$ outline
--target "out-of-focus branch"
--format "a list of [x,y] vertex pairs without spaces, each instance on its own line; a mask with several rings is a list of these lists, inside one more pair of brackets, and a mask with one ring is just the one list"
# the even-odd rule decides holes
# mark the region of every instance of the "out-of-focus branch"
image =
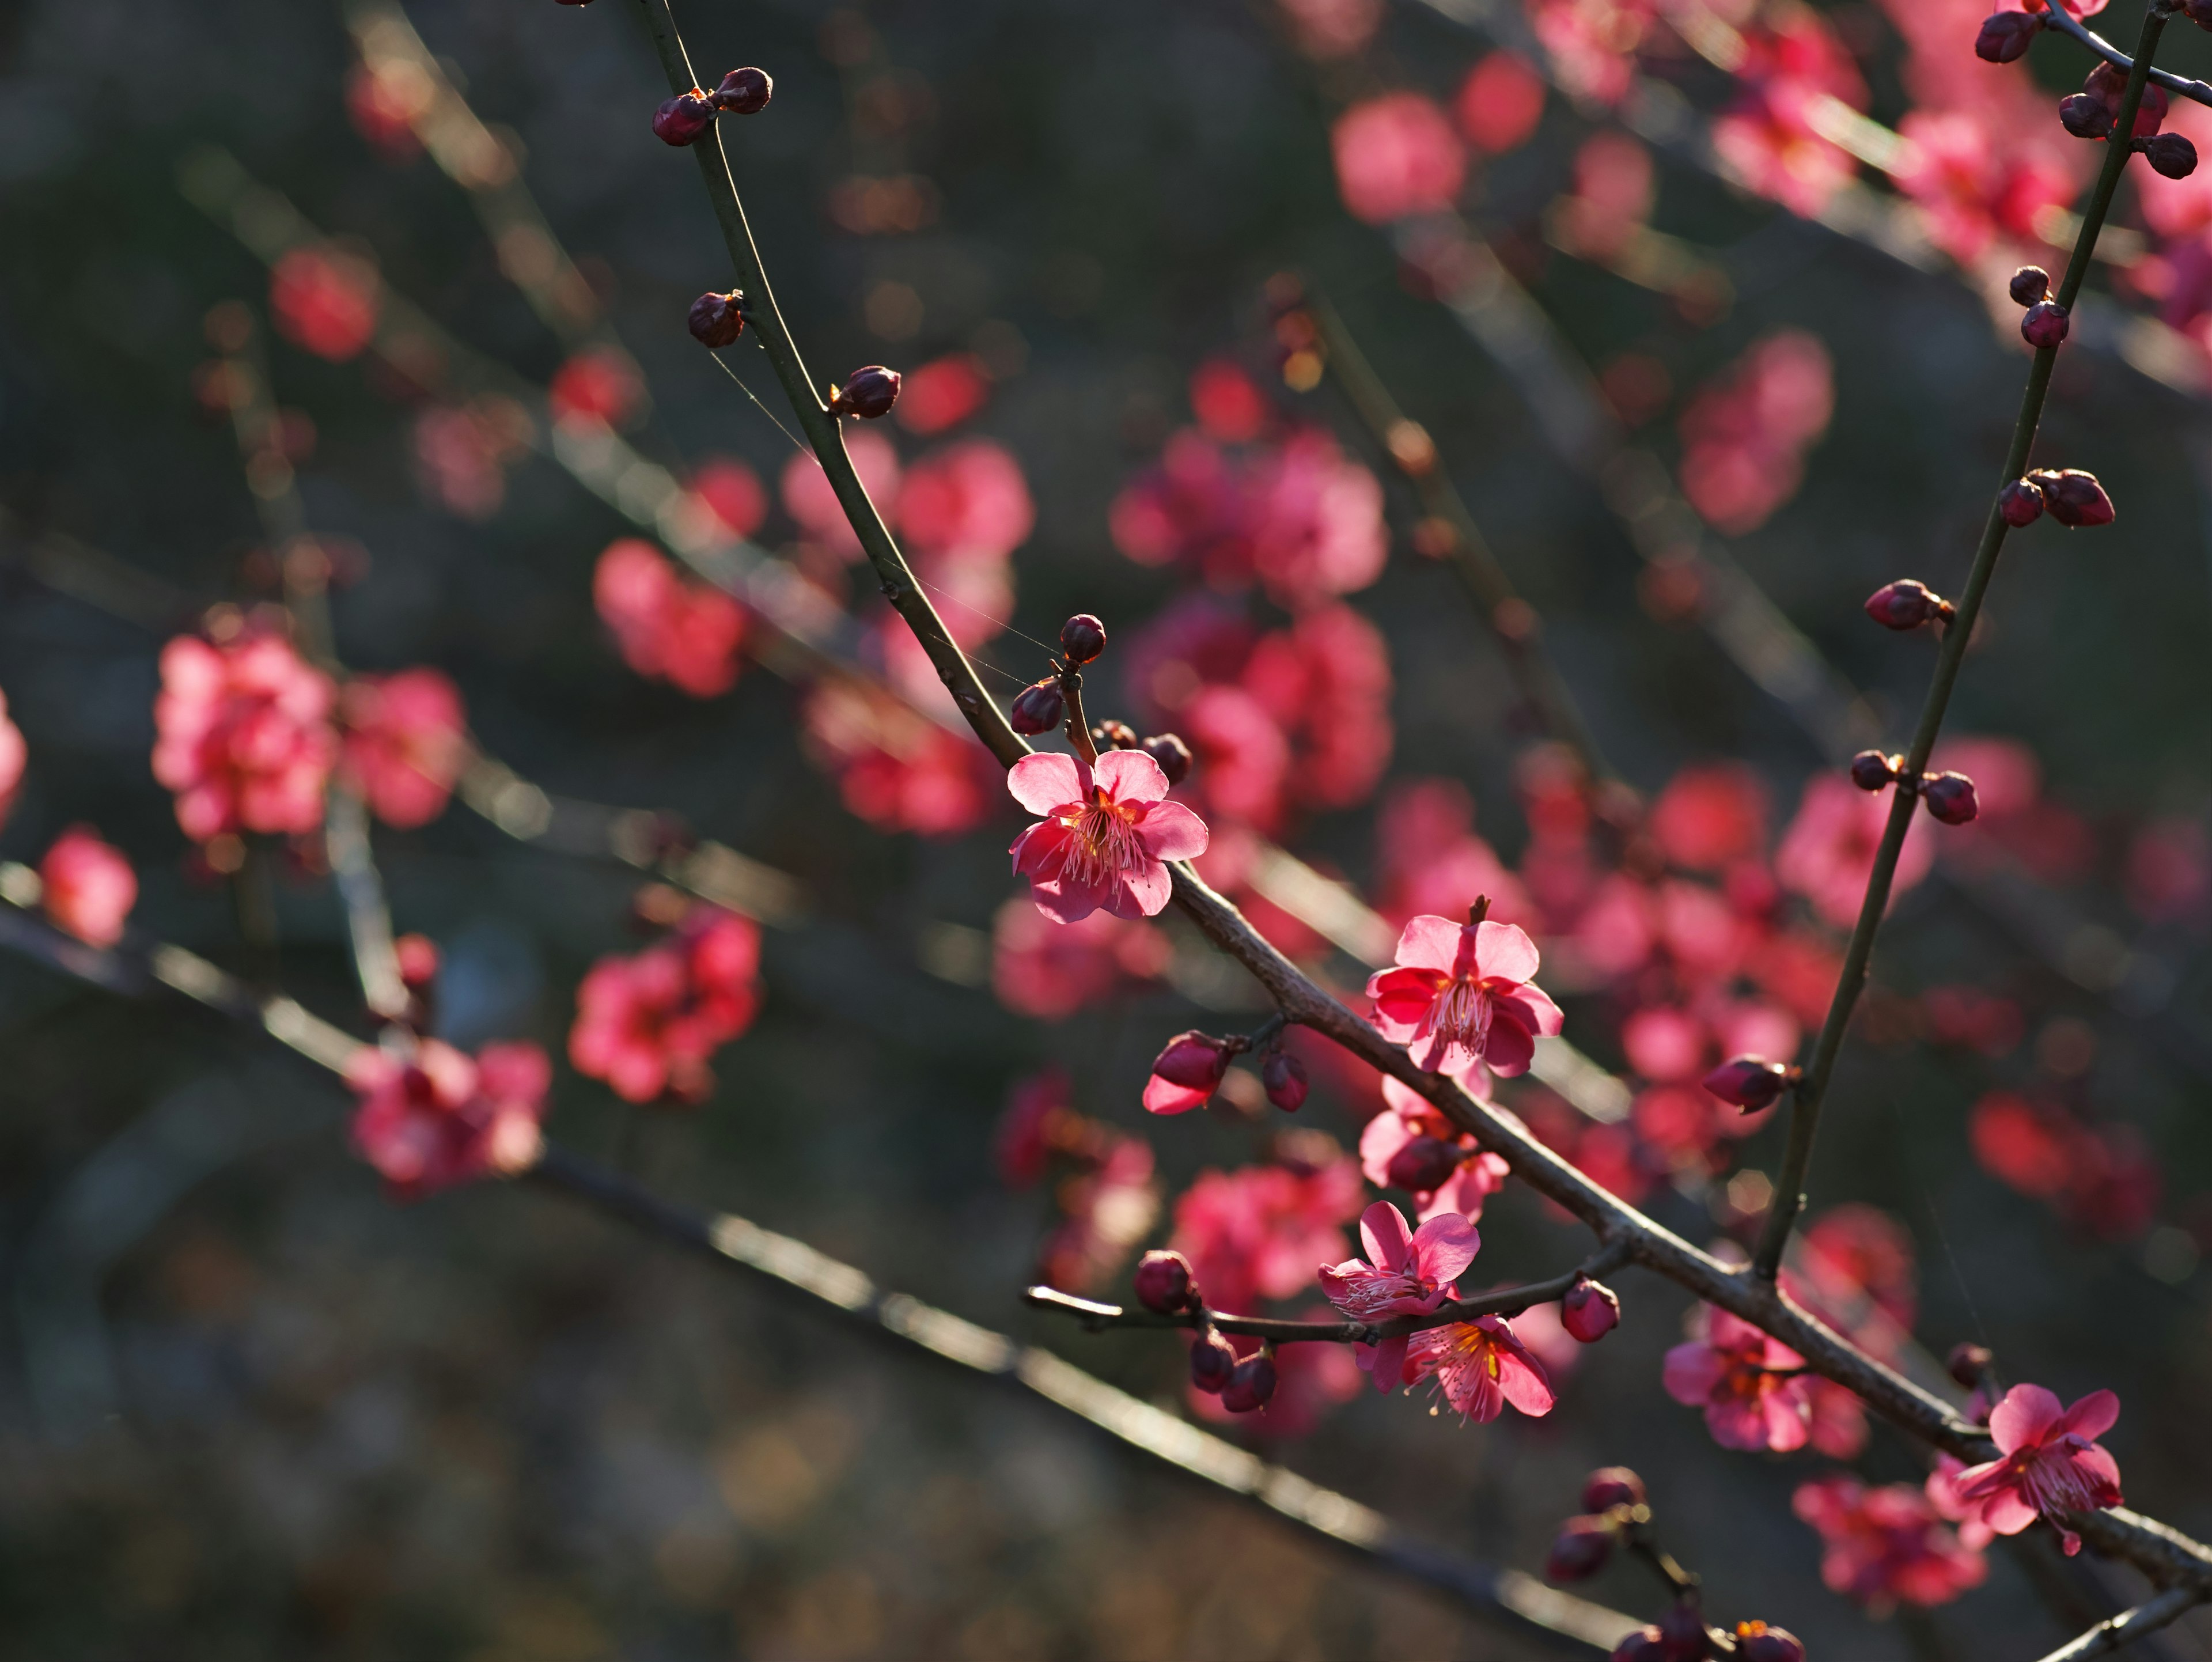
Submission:
[[2089,1659],[2110,1654],[2175,1621],[2212,1595],[2201,1587],[2183,1586],[2175,1588],[2101,1622],[2042,1659],[2042,1662],[2086,1662]]

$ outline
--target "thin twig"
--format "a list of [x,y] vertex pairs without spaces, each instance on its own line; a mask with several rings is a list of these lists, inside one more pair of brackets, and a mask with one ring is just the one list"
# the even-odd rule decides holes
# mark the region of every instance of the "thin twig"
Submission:
[[[2062,4],[2046,7],[2041,15],[2044,25],[2068,34],[2125,73],[2132,73],[2134,61],[2103,37],[2091,30]],[[2212,85],[2154,67],[2148,71],[2150,80],[2168,91],[2201,104],[2212,106]]]
[[2173,1589],[2100,1623],[2042,1659],[2040,1662],[2086,1662],[2087,1659],[2107,1655],[2170,1623],[2206,1600],[2209,1592],[2204,1588],[2185,1586]]

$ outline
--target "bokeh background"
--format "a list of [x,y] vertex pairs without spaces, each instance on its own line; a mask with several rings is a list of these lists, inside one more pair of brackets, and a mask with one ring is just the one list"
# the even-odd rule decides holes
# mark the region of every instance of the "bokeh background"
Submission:
[[[542,388],[580,350],[616,338],[651,400],[620,414],[648,462],[742,462],[763,484],[756,542],[846,597],[878,654],[864,583],[780,500],[787,439],[685,334],[701,289],[729,280],[689,160],[653,142],[645,120],[664,94],[635,8],[441,0],[412,26],[520,169],[599,319],[565,339],[507,274],[470,196],[362,88],[361,50],[337,3],[22,0],[0,15],[0,680],[31,760],[0,851],[32,862],[65,825],[96,825],[143,884],[136,924],[249,973],[228,885],[198,863],[151,779],[155,654],[211,604],[265,599],[276,568],[219,393],[205,318],[228,301],[253,319],[306,519],[331,550],[341,654],[369,670],[427,664],[459,685],[477,741],[556,798],[654,809],[795,880],[799,904],[764,932],[759,1015],[696,1107],[633,1109],[570,1068],[557,1074],[548,1130],[674,1197],[743,1215],[1176,1407],[1182,1351],[1156,1336],[1088,1337],[1022,1308],[1042,1241],[1060,1225],[1054,1181],[1010,1188],[994,1161],[1009,1093],[1051,1064],[1073,1107],[1157,1160],[1160,1239],[1200,1169],[1330,1158],[1244,1106],[1146,1123],[1147,1064],[1174,1032],[1257,1019],[1239,982],[1170,922],[1174,961],[1054,1020],[994,993],[992,938],[1017,819],[995,802],[952,836],[870,822],[813,712],[805,667],[773,650],[709,698],[627,667],[592,599],[594,563],[636,528],[513,429],[507,407],[316,350],[315,323],[269,328],[267,264],[239,234],[240,180],[276,193],[458,343]],[[1768,596],[1830,673],[1864,691],[1845,739],[1902,746],[1933,649],[1874,627],[1859,606],[1871,589],[1960,581],[2024,372],[1990,264],[2033,240],[2008,234],[1961,265],[1869,171],[1849,201],[1879,209],[1862,235],[1825,226],[1692,164],[1729,80],[1655,21],[1642,71],[1676,103],[1643,109],[1649,188],[1592,149],[1623,118],[1556,88],[1497,155],[1478,143],[1456,197],[1502,273],[1466,278],[1458,311],[1396,229],[1347,214],[1331,124],[1350,104],[1412,88],[1449,106],[1501,41],[1529,48],[1517,8],[797,1],[681,9],[702,68],[757,63],[775,76],[769,112],[724,123],[779,295],[817,373],[956,362],[986,394],[951,435],[1004,447],[1026,481],[1035,527],[1011,554],[1012,626],[982,648],[1000,691],[1045,672],[1042,648],[1070,610],[1095,611],[1115,632],[1203,591],[1200,573],[1131,560],[1116,499],[1194,420],[1192,377],[1214,365],[1216,431],[1256,388],[1272,444],[1303,427],[1383,481],[1387,568],[1343,600],[1388,642],[1387,721],[1343,739],[1374,787],[1266,825],[1301,855],[1368,888],[1379,866],[1375,803],[1408,780],[1451,781],[1506,868],[1540,843],[1544,751],[1492,636],[1441,563],[1414,551],[1422,512],[1333,379],[1291,368],[1270,279],[1324,293],[1437,451],[1621,776],[1647,798],[1699,763],[1745,764],[1770,803],[1768,845],[1833,768],[1790,708],[1700,625],[1723,608],[1723,558]],[[939,1373],[523,1185],[487,1184],[396,1205],[347,1148],[343,1087],[296,1059],[181,1004],[127,1002],[29,963],[0,964],[0,1624],[35,1657],[1498,1658],[1546,1653],[1036,1408]],[[1881,1208],[1910,1239],[1921,1342],[1938,1358],[1960,1339],[1996,1349],[2008,1378],[2103,1386],[2125,1410],[2109,1440],[2136,1508],[2212,1532],[2206,794],[2212,789],[2208,411],[2187,317],[2185,239],[2162,238],[2125,199],[2118,292],[2081,309],[2038,460],[2094,469],[2121,507],[2113,527],[2009,546],[1954,709],[1954,730],[2014,742],[2007,812],[1905,894],[1839,1080],[1813,1195]],[[1226,1433],[1470,1555],[1534,1571],[1582,1476],[1626,1461],[1644,1473],[1668,1545],[1706,1575],[1716,1607],[1759,1614],[1828,1658],[2034,1655],[2132,1590],[2124,1574],[2063,1562],[2045,1535],[2000,1546],[1984,1586],[1930,1616],[1878,1620],[1823,1586],[1796,1485],[1836,1463],[1723,1452],[1657,1385],[1683,1299],[1625,1275],[1624,1325],[1568,1375],[1541,1422],[1432,1416],[1363,1391],[1305,1437]],[[376,845],[398,923],[445,952],[441,1031],[459,1044],[530,1038],[561,1056],[583,971],[635,949],[637,871],[508,835],[460,806]],[[1680,426],[1699,392],[1779,332],[1803,332],[1832,368],[1832,418],[1762,409],[1733,442],[1765,511],[1642,521],[1620,438],[1686,480]],[[1741,1221],[1728,1180],[1771,1167],[1778,1127],[1738,1143],[1633,1118],[1637,1182],[1662,1220],[1693,1239]],[[365,1035],[341,914],[326,879],[271,850],[282,984]],[[1883,122],[1932,98],[1888,15],[1845,3],[1817,16],[1856,64]],[[1480,1268],[1500,1280],[1552,1273],[1582,1250],[1578,1233],[1510,1188],[1490,1202]],[[1621,1020],[1647,993],[1586,966],[1595,925],[1544,942],[1579,983],[1564,987],[1568,1038],[1626,1069]],[[1298,1128],[1356,1146],[1372,1093],[1316,1065]],[[1600,436],[1579,454],[1531,401],[1554,364]],[[1918,1451],[1878,1426],[1855,1464],[1870,1481],[1918,1481]],[[2071,43],[2005,71],[2056,96],[2087,64]],[[2027,1131],[1969,1111],[1994,1090],[2035,1105]],[[773,380],[749,339],[722,355],[773,409]],[[1114,654],[1093,712],[1137,717]],[[2170,1657],[2212,1652],[2212,1622],[2155,1641]],[[2191,74],[2212,45],[2177,24],[2170,57]],[[1310,934],[1300,944],[1340,985],[1361,972]],[[910,464],[949,441],[884,423]],[[1221,603],[1284,628],[1279,593]],[[1651,1608],[1627,1568],[1593,1596]]]

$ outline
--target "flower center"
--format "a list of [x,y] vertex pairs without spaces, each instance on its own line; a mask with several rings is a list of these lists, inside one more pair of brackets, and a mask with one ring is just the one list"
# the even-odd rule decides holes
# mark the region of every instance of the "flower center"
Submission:
[[2070,1457],[2070,1451],[2039,1450],[2022,1462],[2019,1486],[2032,1505],[2045,1514],[2071,1511],[2094,1511],[2098,1506],[2094,1484]]
[[1094,801],[1063,816],[1063,822],[1074,835],[1065,854],[1063,873],[1081,886],[1093,886],[1121,874],[1142,869],[1148,859],[1137,831],[1134,817],[1100,791],[1094,793]]
[[1462,1045],[1478,1058],[1485,1054],[1494,1006],[1491,995],[1479,982],[1462,977],[1450,983],[1438,995],[1434,1008],[1434,1031],[1440,1039]]

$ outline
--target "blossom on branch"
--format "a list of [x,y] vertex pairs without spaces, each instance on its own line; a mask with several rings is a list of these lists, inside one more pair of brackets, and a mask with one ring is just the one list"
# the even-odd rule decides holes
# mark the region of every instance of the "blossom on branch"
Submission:
[[[1474,1226],[1456,1214],[1440,1214],[1410,1233],[1396,1206],[1381,1201],[1368,1208],[1360,1219],[1360,1235],[1368,1257],[1320,1269],[1322,1292],[1337,1309],[1354,1320],[1374,1323],[1398,1315],[1425,1315],[1459,1295],[1453,1283],[1475,1257],[1481,1242]],[[1388,1391],[1398,1384],[1406,1360],[1408,1336],[1397,1335],[1359,1349],[1360,1366],[1371,1371],[1377,1389]]]
[[1791,1501],[1795,1513],[1820,1533],[1825,1545],[1821,1572],[1826,1586],[1881,1612],[1900,1602],[1925,1607],[1947,1603],[1984,1580],[1988,1568],[1981,1552],[1964,1544],[1922,1488],[1901,1482],[1870,1488],[1852,1476],[1839,1473],[1802,1484]]
[[100,949],[112,947],[123,937],[125,922],[136,901],[139,886],[130,861],[121,850],[105,842],[89,826],[77,825],[65,830],[50,847],[39,867],[44,910],[56,927]]
[[740,602],[719,589],[685,579],[650,543],[635,537],[617,539],[602,552],[594,571],[592,589],[595,608],[613,635],[625,663],[638,674],[666,681],[696,697],[709,697],[727,691],[738,679],[749,619]]
[[1961,1502],[1978,1506],[1980,1520],[2000,1536],[2021,1533],[2040,1515],[2058,1531],[2063,1550],[2069,1556],[2080,1552],[2081,1537],[2069,1525],[2069,1514],[2118,1506],[2123,1501],[2116,1461],[2094,1439],[2110,1428],[2119,1415],[2118,1398],[2110,1389],[2093,1391],[2066,1408],[2054,1393],[2039,1385],[2021,1385],[2010,1390],[1990,1414],[1990,1430],[2001,1458],[1958,1473],[1953,1490]]
[[[1486,1196],[1500,1190],[1510,1171],[1502,1156],[1480,1150],[1474,1138],[1451,1123],[1431,1104],[1395,1079],[1384,1075],[1381,1086],[1387,1108],[1367,1122],[1358,1142],[1363,1173],[1379,1187],[1397,1187],[1413,1196],[1419,1222],[1446,1214],[1455,1214],[1471,1221],[1480,1219]],[[1492,1106],[1493,1114],[1518,1124],[1510,1111]]]
[[1438,1394],[1465,1418],[1484,1423],[1497,1419],[1507,1404],[1534,1418],[1547,1414],[1557,1400],[1544,1366],[1502,1317],[1486,1314],[1470,1322],[1426,1330],[1409,1336],[1404,1373],[1407,1384],[1431,1380]]
[[270,633],[249,631],[218,644],[194,636],[173,637],[161,654],[161,690],[154,705],[157,738],[151,764],[156,780],[176,794],[176,815],[185,835],[202,843],[224,832],[307,833],[322,823],[325,783],[339,747],[330,718],[337,691],[329,677],[303,661],[287,640]]
[[343,758],[343,775],[380,819],[405,830],[426,825],[442,813],[470,752],[460,693],[449,678],[435,669],[416,667],[385,676],[363,675],[350,680],[342,691],[338,712],[344,728]]
[[1395,952],[1397,968],[1376,973],[1368,983],[1367,995],[1376,1001],[1376,1023],[1388,1039],[1407,1044],[1417,1065],[1427,1071],[1458,1075],[1480,1062],[1507,1078],[1526,1072],[1533,1057],[1534,1037],[1559,1033],[1565,1020],[1558,1006],[1532,983],[1540,959],[1533,941],[1517,926],[1486,921],[1462,926],[1437,915],[1422,915],[1407,922]]
[[539,1128],[551,1075],[550,1063],[538,1046],[528,1044],[489,1044],[474,1059],[439,1040],[421,1041],[410,1058],[365,1046],[347,1069],[347,1080],[360,1099],[351,1127],[356,1150],[387,1180],[396,1195],[406,1199],[490,1175],[513,1175],[536,1162],[543,1146]]
[[1702,1336],[1670,1349],[1665,1359],[1662,1384],[1677,1403],[1703,1408],[1710,1433],[1723,1447],[1789,1452],[1805,1446],[1810,1434],[1810,1407],[1800,1355],[1752,1324],[1714,1306],[1702,1306],[1693,1318],[1693,1330],[1702,1328]]
[[1205,823],[1182,804],[1164,801],[1169,785],[1157,762],[1143,752],[1113,751],[1099,758],[1095,768],[1066,754],[1038,753],[1023,758],[1007,773],[1008,789],[1024,807],[1042,817],[1011,845],[1014,872],[1030,877],[1037,909],[1057,922],[1072,922],[1102,909],[1124,918],[1155,916],[1166,906],[1173,884],[1165,862],[1188,859],[1205,852],[1209,838]]
[[689,1105],[702,1100],[714,1085],[708,1061],[720,1046],[740,1035],[750,1025],[759,1004],[757,927],[747,918],[711,906],[698,906],[672,936],[632,957],[611,955],[599,959],[577,988],[578,1014],[568,1041],[569,1058],[580,1073],[605,1081],[618,1095],[636,1104],[667,1098]]

